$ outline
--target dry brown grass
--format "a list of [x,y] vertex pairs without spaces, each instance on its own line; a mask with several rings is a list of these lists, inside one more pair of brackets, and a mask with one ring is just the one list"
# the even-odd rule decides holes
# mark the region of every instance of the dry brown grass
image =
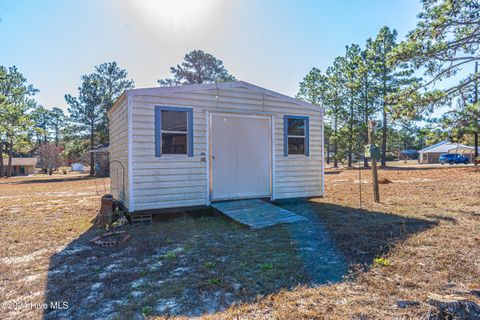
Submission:
[[[367,269],[360,268],[355,277],[339,283],[312,288],[305,286],[284,290],[259,298],[255,302],[232,306],[226,311],[203,316],[207,319],[230,318],[273,319],[419,319],[428,315],[427,294],[459,293],[480,304],[479,298],[466,293],[480,286],[480,172],[472,167],[413,168],[403,168],[380,170],[380,176],[394,183],[381,185],[381,204],[373,204],[369,170],[362,170],[363,211],[354,209],[359,207],[357,170],[339,170],[339,174],[326,174],[326,198],[314,200],[316,210],[349,263],[353,265],[367,263]],[[0,234],[2,245],[0,249],[0,301],[44,301],[51,258],[88,230],[99,206],[99,198],[103,190],[103,182],[96,186],[95,181],[69,175],[65,177],[45,178],[17,178],[0,180]],[[44,311],[29,308],[16,311],[0,309],[0,318],[41,318]],[[413,300],[421,302],[418,307],[396,308],[396,300]],[[395,221],[406,220],[405,231],[402,237],[401,225],[386,223],[382,216],[394,217]],[[389,265],[372,265],[371,257],[379,254],[389,261]],[[426,221],[432,225],[416,229],[418,225]],[[101,306],[90,305],[86,308],[96,308]]]
[[[436,226],[414,235],[392,247],[385,256],[390,261],[390,266],[375,266],[358,274],[354,280],[315,288],[300,287],[294,290],[281,292],[259,300],[255,303],[233,307],[224,312],[204,317],[207,319],[230,318],[302,319],[424,319],[430,310],[426,302],[428,293],[446,294],[451,293],[459,293],[480,304],[478,297],[468,294],[471,289],[480,287],[480,171],[472,167],[429,168],[413,169],[404,168],[380,170],[381,176],[395,183],[381,185],[381,204],[375,204],[372,200],[372,184],[363,183],[363,207],[371,211],[388,213],[407,218],[427,219],[436,222]],[[359,207],[358,183],[352,183],[358,176],[358,170],[341,170],[339,174],[326,175],[326,197],[315,201],[349,207]],[[419,307],[396,308],[397,300],[413,300],[421,302]],[[371,178],[370,171],[362,170],[363,180]],[[370,228],[377,227],[373,223]]]
[[[79,175],[72,175],[65,176],[61,175],[51,177],[41,175],[37,177],[17,177],[0,180],[0,240],[2,244],[0,248],[0,301],[4,304],[0,311],[0,318],[16,318],[41,317],[43,310],[31,308],[24,308],[24,303],[35,301],[40,303],[44,300],[50,262],[50,258],[91,227],[91,221],[95,215],[98,206],[99,192],[103,192],[103,182],[96,185],[95,181]],[[11,303],[16,303],[18,309],[12,311]]]

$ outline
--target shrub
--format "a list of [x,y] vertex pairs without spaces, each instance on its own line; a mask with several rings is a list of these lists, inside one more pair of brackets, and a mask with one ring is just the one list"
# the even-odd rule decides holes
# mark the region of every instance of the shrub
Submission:
[[377,258],[375,258],[374,261],[374,265],[377,266],[391,266],[391,264],[389,260],[385,258],[381,257]]
[[221,280],[220,279],[215,277],[216,278],[213,278],[208,280],[208,284],[212,286],[219,285],[221,284]]
[[265,263],[261,265],[261,270],[264,271],[268,271],[273,269],[273,267],[272,263]]
[[176,256],[175,252],[172,251],[168,252],[164,255],[161,257],[168,260],[172,260],[172,259],[176,258]]
[[144,316],[147,316],[152,315],[153,311],[152,307],[148,306],[144,306],[146,307],[143,307],[141,311]]

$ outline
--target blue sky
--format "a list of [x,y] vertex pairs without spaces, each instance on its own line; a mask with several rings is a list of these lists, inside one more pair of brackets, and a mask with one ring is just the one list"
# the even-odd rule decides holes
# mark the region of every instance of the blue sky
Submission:
[[346,44],[357,43],[363,46],[367,38],[374,37],[382,26],[386,25],[399,31],[399,40],[416,25],[421,6],[419,0],[324,0],[320,1],[292,0],[158,0],[96,0],[68,1],[0,0],[0,65],[7,66],[16,65],[29,81],[40,90],[36,100],[47,108],[58,107],[66,109],[64,94],[69,93],[76,95],[81,75],[93,71],[93,66],[108,61],[117,61],[121,67],[126,68],[136,87],[150,87],[158,85],[155,80],[169,76],[169,67],[181,62],[184,54],[194,49],[202,49],[221,59],[229,71],[239,79],[293,96],[298,91],[298,84],[306,73],[314,66],[324,70],[330,65],[335,57],[343,54]]

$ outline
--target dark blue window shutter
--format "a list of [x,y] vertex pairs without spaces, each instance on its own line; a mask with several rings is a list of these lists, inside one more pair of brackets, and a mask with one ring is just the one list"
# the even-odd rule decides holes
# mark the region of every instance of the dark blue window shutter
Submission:
[[305,117],[305,155],[308,156],[309,156],[309,117]]
[[284,123],[283,127],[284,141],[284,156],[288,156],[288,116],[286,115],[284,115]]
[[193,111],[191,108],[188,112],[188,156],[193,158],[194,154],[193,133]]
[[155,156],[160,158],[161,154],[161,140],[162,142],[161,135],[161,108],[157,107],[155,109]]

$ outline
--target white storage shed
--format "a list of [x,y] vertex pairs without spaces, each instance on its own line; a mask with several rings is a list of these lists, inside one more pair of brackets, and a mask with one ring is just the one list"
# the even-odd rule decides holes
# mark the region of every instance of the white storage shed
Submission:
[[126,90],[108,113],[110,122],[110,159],[111,193],[131,212],[208,205],[213,201],[253,198],[267,198],[274,199],[320,196],[324,194],[323,108],[241,81],[234,82]]
[[76,162],[71,164],[71,171],[83,172],[85,169],[83,164],[79,162]]

